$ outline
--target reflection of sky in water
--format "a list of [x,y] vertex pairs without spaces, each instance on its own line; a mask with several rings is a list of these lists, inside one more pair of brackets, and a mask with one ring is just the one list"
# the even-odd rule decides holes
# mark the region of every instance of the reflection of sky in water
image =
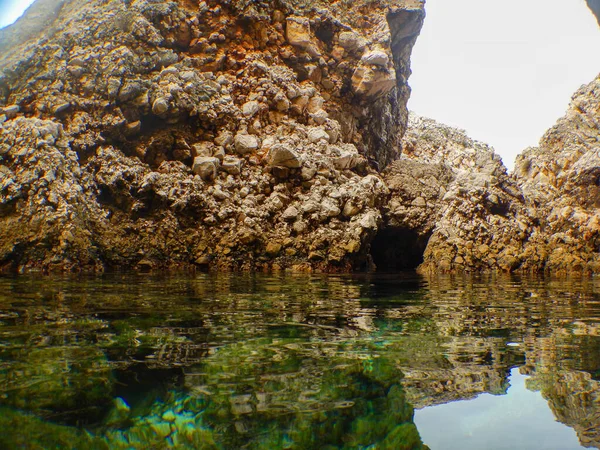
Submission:
[[526,389],[525,382],[528,377],[519,373],[519,369],[513,368],[510,375],[510,387],[506,395],[496,396],[489,394],[483,394],[472,400],[454,402],[416,410],[414,421],[423,440],[432,450],[450,450],[454,449],[493,450],[507,449],[514,450],[568,450],[581,448],[575,431],[563,424],[557,422],[546,401],[539,392],[533,392]]

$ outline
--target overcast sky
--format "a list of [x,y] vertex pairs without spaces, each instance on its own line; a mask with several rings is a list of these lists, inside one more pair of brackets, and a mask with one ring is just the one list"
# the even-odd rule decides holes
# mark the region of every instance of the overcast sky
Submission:
[[[413,90],[409,108],[417,113],[466,130],[471,137],[493,145],[508,167],[512,168],[515,156],[528,146],[537,145],[539,139],[565,112],[572,94],[583,84],[589,83],[600,71],[600,30],[584,0],[427,0],[426,6],[427,16],[424,27],[413,52],[412,63],[413,74],[409,80]],[[32,0],[0,0],[0,27],[10,24],[31,4]]]
[[425,25],[414,49],[412,59],[413,74],[409,81],[413,91],[408,107],[417,113],[447,124],[465,129],[472,138],[491,144],[502,157],[506,165],[512,168],[515,156],[527,147],[536,145],[541,137],[565,112],[572,95],[581,85],[591,82],[600,71],[600,30],[594,17],[583,0],[507,0],[497,1],[475,0],[427,0]]

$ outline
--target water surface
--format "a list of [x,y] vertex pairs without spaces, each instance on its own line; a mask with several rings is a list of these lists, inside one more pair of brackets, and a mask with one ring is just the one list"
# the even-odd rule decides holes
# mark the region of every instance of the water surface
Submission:
[[600,282],[594,279],[548,280],[537,279],[392,276],[315,276],[203,275],[167,277],[116,274],[90,278],[0,277],[0,448],[83,448],[332,449],[434,449],[553,449],[600,448]]

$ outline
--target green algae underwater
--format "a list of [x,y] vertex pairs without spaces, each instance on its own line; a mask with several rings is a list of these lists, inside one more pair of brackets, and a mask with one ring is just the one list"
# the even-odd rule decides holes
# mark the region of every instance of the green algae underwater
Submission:
[[[269,293],[248,285],[262,280],[116,279],[2,280],[2,336],[0,381],[1,389],[0,448],[101,448],[188,448],[193,449],[254,448],[258,449],[299,448],[424,448],[412,420],[413,412],[399,383],[401,375],[390,358],[372,357],[380,342],[366,335],[345,332],[332,314],[308,324],[302,317],[288,322],[283,316],[308,312],[314,299],[322,296],[320,287],[300,303],[287,304],[281,292]],[[299,295],[306,287],[303,282],[293,288]],[[272,316],[261,324],[255,320],[264,314]]]
[[[0,279],[0,449],[64,449],[427,449],[414,423],[414,409],[472,398],[482,393],[506,395],[510,370],[516,367],[534,376],[529,383],[555,406],[555,416],[582,416],[581,411],[560,411],[565,389],[557,380],[565,380],[564,374],[584,374],[587,395],[600,374],[598,286],[595,281],[559,282],[511,280],[425,279],[415,277],[214,275],[164,277],[113,274],[100,277],[51,278],[7,277]],[[583,405],[585,418],[600,413]],[[550,350],[558,355],[550,366],[547,361]],[[514,341],[527,343],[528,348],[506,345]],[[562,421],[577,430],[578,424]]]

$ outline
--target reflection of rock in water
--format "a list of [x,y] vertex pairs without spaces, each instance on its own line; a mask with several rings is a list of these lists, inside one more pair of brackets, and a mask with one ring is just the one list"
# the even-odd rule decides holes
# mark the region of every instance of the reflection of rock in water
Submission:
[[510,368],[518,359],[518,355],[506,351],[505,347],[499,342],[486,342],[482,339],[471,339],[455,338],[446,345],[448,366],[443,368],[418,368],[405,370],[405,378],[403,382],[410,403],[417,409],[428,406],[473,398],[480,394],[485,392],[497,395],[505,394],[508,387],[508,379]]
[[600,383],[592,378],[590,374],[585,372],[560,370],[555,372],[546,368],[541,368],[528,380],[527,388],[540,390],[558,420],[571,427],[575,430],[582,445],[586,447],[600,448]]
[[[275,434],[269,448],[281,448],[289,437],[307,448],[319,439],[341,442],[337,432],[378,443],[410,437],[417,449],[421,444],[411,419],[412,408],[472,398],[484,392],[504,395],[512,366],[530,374],[529,389],[539,388],[559,420],[575,429],[584,445],[598,445],[598,382],[592,379],[600,367],[599,299],[600,280],[552,281],[487,278],[433,277],[407,281],[385,278],[258,276],[204,276],[158,281],[141,277],[126,285],[91,284],[71,285],[0,279],[0,309],[8,311],[1,319],[20,333],[5,340],[18,348],[26,335],[29,343],[65,346],[65,329],[71,343],[80,345],[82,353],[69,355],[101,378],[106,367],[134,374],[141,391],[150,390],[143,378],[156,378],[157,369],[178,367],[187,392],[177,391],[139,412],[138,404],[149,405],[156,396],[140,391],[148,403],[137,401],[118,386],[131,383],[117,370],[107,400],[116,395],[131,406],[131,415],[105,438],[112,445],[150,432],[162,433],[174,419],[183,438],[230,443],[229,448],[239,448],[240,441],[258,436],[268,427],[295,430],[295,438]],[[40,349],[18,358],[13,367],[26,367],[32,376],[52,368],[51,384],[21,390],[20,399],[34,398],[38,403],[24,406],[35,412],[72,400],[77,393],[93,395],[85,376],[60,371],[60,350]],[[13,412],[0,425],[37,427],[40,422]],[[27,298],[27,317],[10,310],[15,298]],[[57,398],[46,394],[63,382],[71,382],[72,390]],[[45,433],[67,435],[67,430],[54,426]],[[0,448],[16,448],[1,440]],[[105,350],[110,366],[101,357]]]
[[[600,384],[591,374],[598,375],[600,367],[600,341],[598,309],[598,283],[591,280],[543,282],[522,280],[513,284],[491,278],[478,279],[442,277],[428,278],[428,295],[429,309],[426,314],[421,306],[410,309],[408,315],[431,314],[432,324],[429,330],[435,330],[441,343],[434,351],[443,352],[444,361],[422,359],[415,364],[401,367],[406,376],[403,382],[409,402],[416,408],[472,398],[482,393],[501,394],[506,392],[510,367],[521,367],[521,372],[532,376],[527,383],[528,388],[540,390],[559,421],[573,428],[584,446],[600,448]],[[517,341],[519,345],[511,348],[506,345],[509,341]],[[421,346],[422,352],[427,353],[430,347]]]
[[391,359],[385,358],[370,358],[369,341],[354,340],[302,342],[292,339],[262,339],[247,341],[223,347],[207,358],[201,366],[189,368],[186,375],[186,384],[191,394],[203,403],[205,422],[223,424],[215,433],[227,448],[330,448],[362,448],[374,445],[388,449],[424,449],[413,421],[413,410],[398,382],[402,378]]
[[0,405],[6,405],[32,412],[60,423],[87,423],[99,420],[111,404],[114,379],[108,362],[104,353],[93,347],[62,346],[64,347],[28,348],[10,356],[10,362],[4,362],[5,353],[1,354],[3,362],[0,374]]

